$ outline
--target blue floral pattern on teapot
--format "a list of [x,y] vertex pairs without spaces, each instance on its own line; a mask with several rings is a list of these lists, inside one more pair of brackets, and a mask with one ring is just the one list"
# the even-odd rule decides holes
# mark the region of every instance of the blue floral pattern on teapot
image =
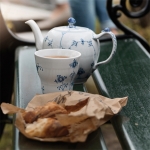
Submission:
[[[115,53],[117,47],[117,43],[115,35],[109,30],[109,28],[104,29],[101,33],[97,34],[96,34],[91,30],[87,28],[76,26],[75,27],[76,20],[72,17],[68,19],[68,21],[69,25],[67,26],[56,27],[52,29],[49,31],[44,39],[43,38],[39,28],[36,23],[32,20],[27,21],[26,23],[32,28],[36,41],[36,48],[37,50],[44,49],[53,48],[51,49],[57,48],[66,49],[70,49],[78,51],[81,53],[80,70],[79,68],[78,76],[76,76],[75,83],[84,83],[92,73],[99,65],[107,63],[112,59]],[[112,41],[113,44],[111,53],[109,57],[105,60],[100,62],[97,62],[99,57],[100,51],[100,42],[99,40],[102,35],[108,35],[111,37]]]

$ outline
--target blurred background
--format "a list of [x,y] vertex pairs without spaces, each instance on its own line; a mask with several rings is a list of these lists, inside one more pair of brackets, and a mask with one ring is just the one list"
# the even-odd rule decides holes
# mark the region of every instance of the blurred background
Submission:
[[[25,25],[25,21],[32,19],[39,23],[41,26],[42,32],[44,36],[47,32],[47,30],[57,26],[67,25],[67,21],[70,16],[71,16],[71,12],[70,9],[69,9],[64,6],[65,10],[64,14],[62,14],[61,19],[56,15],[60,14],[56,10],[54,17],[52,15],[55,10],[57,6],[56,2],[53,0],[0,0],[0,4],[1,10],[7,26],[15,34],[21,38],[24,38],[29,40],[34,41],[33,35],[29,26]],[[145,17],[140,19],[136,19],[132,20],[127,18],[122,14],[121,18],[120,19],[122,23],[126,25],[130,28],[135,30],[136,31],[150,43],[150,14],[149,14]],[[109,123],[102,126],[102,131],[106,140],[107,145],[109,150],[121,150],[121,147],[116,136],[111,124],[110,125]],[[12,124],[6,124],[4,132],[2,138],[0,141],[0,150],[12,150]],[[100,23],[97,18],[95,23],[96,27],[95,32],[98,33],[101,31],[101,27]],[[115,0],[113,4],[118,4],[120,0]],[[133,10],[129,7],[127,8],[132,11],[137,11],[138,10]],[[43,27],[45,25],[46,27],[48,23],[49,24],[49,28]],[[124,34],[120,31],[118,31],[118,34]],[[12,95],[12,102],[14,98]],[[44,20],[44,23],[40,22]],[[109,135],[108,133],[109,130]]]
[[[27,39],[26,36],[27,34],[29,39],[34,40],[33,35],[29,26],[25,24],[25,21],[32,19],[36,21],[41,29],[44,35],[48,32],[47,31],[54,27],[58,26],[67,25],[67,21],[68,19],[71,15],[71,11],[69,7],[64,4],[60,3],[61,0],[55,0],[57,1],[51,0],[0,0],[1,4],[1,8],[3,15],[4,18],[8,27],[16,34],[20,37],[23,38]],[[139,19],[130,19],[126,18],[123,14],[120,18],[121,22],[126,25],[130,28],[135,30],[136,31],[142,36],[150,43],[150,24],[149,17],[150,19],[150,15],[149,13],[146,17]],[[97,18],[96,23],[95,32],[98,33],[102,30],[101,25],[98,19]],[[128,9],[133,12],[135,12],[139,9],[131,9],[129,4],[129,1],[127,0]],[[114,4],[114,5],[119,3],[121,1],[119,0],[113,0]],[[119,34],[123,34],[120,31]]]

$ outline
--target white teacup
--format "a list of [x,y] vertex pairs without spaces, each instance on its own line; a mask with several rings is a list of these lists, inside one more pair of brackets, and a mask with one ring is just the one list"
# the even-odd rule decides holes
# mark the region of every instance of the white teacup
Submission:
[[40,50],[35,52],[35,58],[37,71],[41,81],[41,87],[43,95],[45,93],[53,92],[62,91],[73,90],[74,80],[79,68],[79,62],[81,54],[82,53],[73,50],[67,49],[46,49],[44,50]]

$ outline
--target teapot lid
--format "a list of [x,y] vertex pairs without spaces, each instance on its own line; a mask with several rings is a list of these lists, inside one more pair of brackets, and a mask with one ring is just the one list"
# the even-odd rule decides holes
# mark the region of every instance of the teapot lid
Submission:
[[71,16],[68,20],[68,26],[64,26],[52,28],[55,29],[57,31],[61,31],[66,32],[64,31],[69,32],[83,32],[92,31],[93,33],[93,31],[87,28],[83,27],[76,26],[74,25],[76,22],[77,21],[73,18]]

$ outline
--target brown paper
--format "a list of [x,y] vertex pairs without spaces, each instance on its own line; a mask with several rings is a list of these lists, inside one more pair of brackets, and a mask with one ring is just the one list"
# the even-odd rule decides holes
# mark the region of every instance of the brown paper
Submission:
[[[92,94],[83,92],[73,91],[63,91],[65,92],[47,93],[49,94],[38,95],[34,96],[32,100],[30,101],[25,109],[25,110],[12,105],[7,103],[3,103],[1,104],[1,108],[4,114],[9,114],[16,113],[16,118],[15,125],[19,130],[22,134],[23,134],[28,138],[29,138],[41,141],[49,141],[53,142],[57,141],[72,142],[84,142],[86,139],[89,133],[93,132],[95,130],[101,125],[108,121],[108,120],[112,118],[113,115],[118,113],[127,103],[127,97],[111,99],[97,94]],[[42,106],[49,102],[54,101],[59,104],[64,106],[70,114],[57,114],[56,117],[63,126],[70,126],[69,131],[69,135],[65,136],[66,137],[50,138],[44,138],[30,137],[30,136],[26,134],[25,129],[26,126],[25,122],[22,117],[21,113],[25,111],[26,110],[34,110],[35,107]]]

